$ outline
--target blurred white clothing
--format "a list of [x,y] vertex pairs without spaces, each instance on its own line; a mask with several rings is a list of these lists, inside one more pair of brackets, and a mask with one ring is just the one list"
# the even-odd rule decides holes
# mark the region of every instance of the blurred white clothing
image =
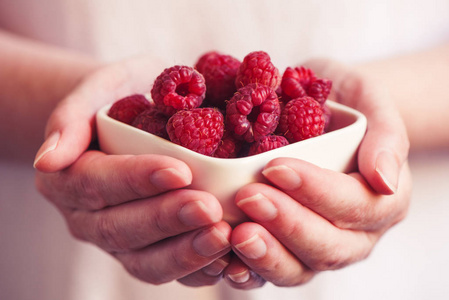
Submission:
[[[0,27],[36,39],[89,53],[106,62],[146,53],[164,58],[168,66],[176,64],[192,65],[201,54],[209,50],[217,50],[241,59],[250,51],[261,50],[268,52],[280,70],[312,57],[325,56],[348,63],[381,58],[435,45],[449,38],[449,0],[410,1],[401,0],[359,1],[355,0],[333,1],[246,1],[166,0],[162,1],[114,0],[0,0]],[[32,162],[26,166],[0,160],[0,300],[42,300],[203,299],[365,299],[442,299],[449,294],[445,273],[449,268],[449,189],[446,182],[449,177],[449,150],[440,153],[412,155],[411,164],[415,182],[412,203],[408,218],[388,232],[381,240],[367,260],[341,270],[321,273],[307,285],[293,288],[280,288],[270,285],[251,291],[233,290],[223,283],[213,287],[187,288],[175,282],[160,286],[149,285],[132,278],[117,261],[92,245],[76,241],[70,236],[62,217],[34,188]]]

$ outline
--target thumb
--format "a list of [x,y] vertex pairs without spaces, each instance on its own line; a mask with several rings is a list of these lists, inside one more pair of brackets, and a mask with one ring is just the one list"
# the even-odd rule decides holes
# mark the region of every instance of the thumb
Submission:
[[57,172],[69,166],[88,148],[91,141],[93,133],[94,115],[92,108],[87,107],[78,101],[71,101],[68,97],[67,101],[62,102],[55,110],[52,114],[47,124],[45,141],[37,152],[34,163],[34,167],[41,172]]
[[387,90],[365,74],[361,74],[355,69],[331,60],[323,59],[309,60],[306,65],[322,76],[332,79],[334,96],[336,101],[354,108],[365,114],[368,122],[367,131],[359,150],[358,163],[360,172],[376,192],[387,195],[395,193],[397,188],[401,170],[408,157],[409,142],[405,126]]

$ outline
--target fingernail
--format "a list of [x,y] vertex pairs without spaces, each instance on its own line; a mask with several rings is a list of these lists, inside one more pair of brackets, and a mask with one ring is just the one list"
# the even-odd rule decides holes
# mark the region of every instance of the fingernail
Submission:
[[390,190],[394,194],[397,190],[399,171],[399,166],[397,161],[392,153],[388,151],[382,151],[378,156],[376,162],[376,171],[380,176],[385,184]]
[[247,240],[239,244],[235,245],[235,247],[241,254],[250,259],[259,259],[266,255],[267,247],[265,243],[261,237],[257,234]]
[[227,275],[230,280],[236,283],[243,283],[247,282],[250,278],[250,272],[247,270],[243,270],[245,271],[235,274],[229,274]]
[[285,190],[294,190],[300,187],[302,182],[299,176],[294,170],[287,166],[283,165],[280,165],[267,168],[262,171],[262,174],[273,183],[279,187]]
[[228,263],[222,259],[219,258],[207,266],[202,269],[205,274],[211,276],[216,276],[220,275],[223,271],[228,265]]
[[214,255],[230,247],[230,244],[227,238],[217,228],[213,227],[206,230],[198,235],[193,241],[193,247],[198,254],[205,257],[209,257]]
[[162,189],[171,189],[175,188],[184,187],[190,184],[191,180],[187,176],[180,172],[176,169],[172,168],[166,168],[164,169],[157,170],[152,173],[150,179],[152,184]]
[[273,220],[278,215],[278,211],[274,204],[262,194],[258,193],[250,197],[239,200],[236,204],[240,208],[250,217],[259,221],[265,222]]
[[217,218],[214,219],[207,207],[203,202],[199,201],[193,201],[189,202],[182,206],[178,213],[178,217],[180,221],[184,224],[188,226],[198,227],[218,222],[221,219]]
[[39,161],[48,153],[56,149],[60,138],[60,131],[56,131],[51,134],[50,134],[36,154],[36,157],[34,161],[33,166],[35,168]]

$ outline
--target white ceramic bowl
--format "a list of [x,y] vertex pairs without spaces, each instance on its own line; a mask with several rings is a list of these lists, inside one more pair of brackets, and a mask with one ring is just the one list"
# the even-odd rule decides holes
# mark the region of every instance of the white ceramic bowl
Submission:
[[224,159],[211,157],[200,154],[161,138],[108,117],[107,113],[111,105],[107,105],[98,111],[96,120],[100,148],[105,152],[111,154],[156,154],[167,155],[182,160],[190,167],[193,174],[193,180],[191,188],[207,191],[215,195],[221,202],[224,212],[224,219],[230,223],[236,223],[243,219],[243,214],[234,203],[234,196],[238,189],[249,183],[256,182],[264,182],[260,172],[266,163],[277,157],[288,157],[301,159],[331,170],[342,172],[348,172],[356,168],[355,159],[358,147],[365,133],[367,124],[365,116],[356,110],[331,101],[327,101],[332,113],[332,119],[329,131],[325,134],[253,156],[230,159]]

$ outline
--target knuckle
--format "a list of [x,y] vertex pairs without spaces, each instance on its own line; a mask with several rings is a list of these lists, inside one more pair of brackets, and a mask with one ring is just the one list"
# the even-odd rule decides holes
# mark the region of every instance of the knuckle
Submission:
[[153,267],[149,266],[144,266],[141,259],[138,258],[138,256],[128,256],[127,261],[122,262],[124,266],[128,273],[137,278],[148,283],[155,285],[159,285],[169,282],[164,277],[162,272],[160,272]]
[[291,287],[303,285],[307,283],[314,277],[314,273],[310,271],[308,272],[302,272],[301,274],[294,276],[290,277],[284,276],[278,279],[275,279],[272,283],[277,286],[280,287]]
[[101,209],[107,206],[107,202],[100,194],[98,189],[93,187],[99,186],[92,182],[91,178],[82,176],[84,177],[77,180],[75,184],[76,184],[76,188],[74,189],[78,195],[77,194],[78,203],[81,207],[93,210]]
[[172,252],[171,255],[171,260],[174,264],[179,273],[191,273],[195,270],[202,266],[202,264],[201,266],[202,261],[198,259],[193,259],[191,256],[187,255],[183,255],[178,253]]
[[320,271],[334,270],[341,269],[349,264],[349,257],[340,250],[338,249],[334,249],[330,251],[327,251],[326,255],[315,258],[309,265],[309,266],[313,271],[317,271],[322,272]]
[[96,237],[99,241],[100,245],[102,245],[106,250],[115,251],[119,251],[128,250],[128,245],[124,239],[122,238],[120,233],[113,219],[111,218],[100,216],[97,221],[96,233]]
[[344,210],[344,214],[331,222],[336,226],[341,229],[346,229],[365,228],[367,221],[371,220],[372,216],[368,218],[369,212],[367,211],[367,207],[353,206],[348,208]]

